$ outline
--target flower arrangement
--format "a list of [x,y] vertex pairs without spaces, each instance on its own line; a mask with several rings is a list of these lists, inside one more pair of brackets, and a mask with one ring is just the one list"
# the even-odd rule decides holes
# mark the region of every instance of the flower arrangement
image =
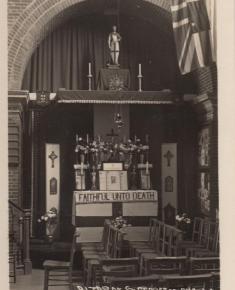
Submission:
[[191,223],[191,219],[188,217],[186,213],[181,214],[183,215],[176,215],[176,222],[180,223],[184,223],[189,224]]
[[[145,153],[147,158],[149,148],[149,144],[143,144],[140,139],[135,136],[134,140],[128,139],[127,141],[123,140],[121,142],[107,141],[102,140],[100,136],[94,140],[89,141],[88,134],[86,140],[83,138],[76,135],[76,140],[75,153],[80,155],[80,160],[82,155],[87,155],[90,162],[97,165],[104,161],[128,161],[127,163],[133,162],[137,162],[137,156]],[[135,160],[133,160],[133,157],[136,157]],[[78,157],[77,160],[78,162]]]
[[46,226],[46,233],[49,237],[53,237],[55,230],[57,226],[58,220],[58,213],[56,208],[54,207],[53,207],[38,219],[39,224],[40,223],[45,222]]
[[191,226],[191,220],[186,213],[182,213],[184,214],[178,215],[180,214],[176,215],[176,224],[179,229],[184,232],[184,237],[185,239],[189,239],[190,238]]
[[111,224],[115,227],[119,229],[126,227],[131,226],[131,225],[127,223],[127,219],[126,221],[122,216],[119,216],[117,217],[111,221]]

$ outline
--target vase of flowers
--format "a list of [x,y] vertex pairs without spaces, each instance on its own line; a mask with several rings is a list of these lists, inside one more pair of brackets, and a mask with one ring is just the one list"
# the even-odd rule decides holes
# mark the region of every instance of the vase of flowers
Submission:
[[44,222],[46,226],[46,235],[49,242],[52,242],[54,238],[58,223],[58,213],[56,208],[54,207],[52,207],[52,208],[39,218],[38,221],[40,223]]
[[184,239],[190,239],[191,235],[191,220],[186,213],[182,213],[184,214],[180,214],[176,215],[176,226],[182,231],[184,235]]
[[119,216],[115,218],[116,219],[111,220],[111,225],[112,225],[117,228],[120,229],[130,226],[132,225],[128,224],[127,220],[122,217],[123,216]]

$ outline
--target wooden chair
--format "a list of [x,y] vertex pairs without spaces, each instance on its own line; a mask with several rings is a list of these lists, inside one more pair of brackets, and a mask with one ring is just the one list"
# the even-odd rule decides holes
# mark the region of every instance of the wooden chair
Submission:
[[163,254],[164,249],[165,233],[165,225],[162,221],[156,220],[155,223],[155,227],[154,234],[152,238],[153,239],[151,243],[150,242],[140,245],[138,245],[134,248],[133,253],[136,255],[134,256],[140,257],[142,253],[153,253],[158,252],[159,254]]
[[185,274],[186,272],[187,257],[186,256],[182,256],[180,257],[153,257],[155,258],[150,257],[150,258],[146,257],[143,261],[143,270],[142,274],[145,276],[155,274]]
[[143,249],[143,250],[138,249],[136,252],[140,260],[140,272],[142,275],[143,271],[143,267],[145,259],[149,259],[157,257],[166,256],[178,256],[178,244],[182,239],[182,231],[172,226],[166,224],[162,224],[159,229],[158,235],[156,240],[155,247],[152,251]]
[[190,257],[189,261],[190,269],[190,274],[193,275],[198,274],[202,274],[214,272],[219,272],[220,270],[220,258],[218,257]]
[[212,275],[210,274],[202,274],[200,275],[189,275],[185,276],[175,275],[166,275],[162,276],[159,280],[159,286],[164,287],[168,289],[182,290],[183,289],[198,289],[203,290],[201,289],[209,290],[212,279]]
[[129,248],[130,256],[134,257],[136,255],[135,250],[138,248],[152,248],[154,247],[155,237],[156,239],[157,230],[159,223],[163,223],[161,222],[155,218],[150,218],[149,223],[149,236],[147,241],[135,241],[129,242]]
[[185,249],[186,255],[192,257],[206,257],[210,256],[214,257],[215,256],[219,256],[219,226],[217,222],[207,221],[204,225],[203,233],[202,237],[201,242],[202,247],[200,247],[190,246]]
[[109,225],[109,232],[105,247],[105,251],[87,250],[86,250],[82,252],[83,262],[84,278],[84,282],[87,286],[92,284],[92,274],[94,270],[95,272],[94,267],[96,269],[100,267],[100,260],[108,258],[116,258],[120,257],[121,253],[123,238],[124,234],[122,231],[111,225]]
[[187,241],[183,240],[178,244],[179,254],[181,255],[185,255],[186,253],[186,248],[191,247],[198,247],[202,248],[203,246],[203,231],[204,219],[203,219],[199,217],[195,217],[194,219],[193,226],[192,235],[192,239]]
[[[70,254],[70,260],[68,261],[46,260],[45,260],[43,264],[44,270],[44,290],[48,290],[49,285],[50,286],[69,286],[71,290],[73,279],[73,275],[72,275],[74,255],[77,249],[76,246],[76,241],[79,236],[78,230],[74,232],[73,239]],[[54,281],[54,283],[50,284],[50,281]]]
[[[138,276],[139,270],[139,262],[138,258],[134,257],[130,258],[126,258],[106,259],[101,261],[101,273],[95,273],[93,274],[97,277],[93,277],[94,285],[98,285],[97,281],[103,282],[106,283],[107,277],[131,277]],[[101,278],[97,276],[100,274]]]
[[149,275],[151,276],[146,276],[138,277],[140,276],[130,277],[112,277],[114,276],[107,277],[107,278],[104,284],[109,287],[116,287],[124,289],[127,285],[129,289],[133,288],[135,289],[138,287],[145,287],[142,289],[146,289],[146,287],[158,287],[159,276],[153,275]]
[[107,244],[109,234],[109,230],[110,220],[106,219],[105,219],[103,228],[102,237],[100,242],[93,242],[85,243],[81,243],[80,246],[81,251],[91,250],[95,250],[106,251],[105,247]]

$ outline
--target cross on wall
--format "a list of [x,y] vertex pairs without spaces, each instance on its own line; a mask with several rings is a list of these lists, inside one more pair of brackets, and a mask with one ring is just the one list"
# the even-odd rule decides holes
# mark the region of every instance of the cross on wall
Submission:
[[163,156],[166,158],[167,162],[167,166],[170,167],[171,165],[171,160],[174,156],[169,149],[166,154]]
[[53,150],[49,156],[48,156],[51,160],[52,161],[51,168],[54,168],[54,163],[55,159],[59,158],[58,157]]

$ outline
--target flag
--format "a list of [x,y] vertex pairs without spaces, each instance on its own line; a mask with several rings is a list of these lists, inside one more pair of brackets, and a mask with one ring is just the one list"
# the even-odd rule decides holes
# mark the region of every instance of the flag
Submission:
[[210,33],[210,25],[204,0],[172,0],[171,10],[172,14],[172,18],[174,35],[179,66],[181,73],[184,74],[188,73],[198,68],[203,67],[209,65],[212,61],[212,55]]

